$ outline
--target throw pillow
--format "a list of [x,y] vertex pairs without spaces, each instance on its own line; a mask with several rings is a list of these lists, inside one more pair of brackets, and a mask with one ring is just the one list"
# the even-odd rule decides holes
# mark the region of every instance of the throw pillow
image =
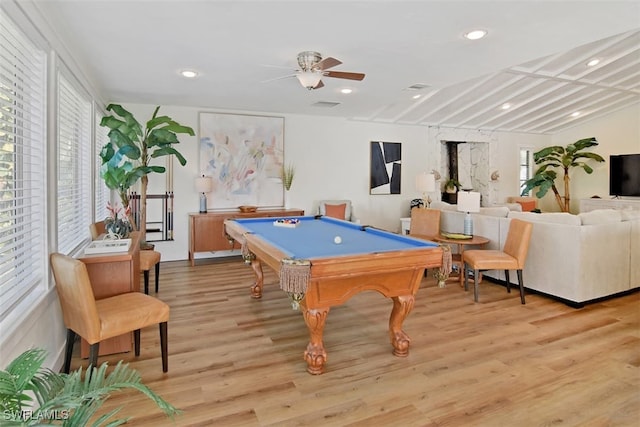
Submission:
[[325,215],[331,217],[344,220],[345,216],[346,204],[330,205],[332,204],[325,204]]

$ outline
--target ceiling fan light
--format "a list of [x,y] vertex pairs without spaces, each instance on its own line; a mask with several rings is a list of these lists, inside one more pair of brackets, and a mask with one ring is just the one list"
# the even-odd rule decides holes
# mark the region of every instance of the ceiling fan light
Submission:
[[297,74],[296,76],[300,83],[306,88],[310,90],[316,87],[319,83],[323,74],[309,71],[304,71]]

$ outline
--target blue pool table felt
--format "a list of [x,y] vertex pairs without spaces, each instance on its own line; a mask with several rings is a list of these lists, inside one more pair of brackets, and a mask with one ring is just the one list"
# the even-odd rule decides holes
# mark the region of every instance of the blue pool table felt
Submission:
[[[296,217],[301,222],[294,228],[275,226],[274,221],[280,218],[264,218],[234,219],[251,233],[259,236],[286,254],[293,259],[310,259],[402,250],[421,249],[428,247],[438,247],[436,243],[404,236],[386,231],[324,216],[318,219],[312,216]],[[334,242],[335,236],[339,236],[343,240],[339,245]]]

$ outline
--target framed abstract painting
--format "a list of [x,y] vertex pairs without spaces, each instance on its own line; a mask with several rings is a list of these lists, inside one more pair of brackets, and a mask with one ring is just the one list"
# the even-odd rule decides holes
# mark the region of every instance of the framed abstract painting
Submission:
[[260,207],[279,207],[283,205],[284,193],[281,175],[284,159],[284,118],[264,116],[201,112],[199,116],[199,150],[200,174],[213,178],[213,190],[208,195],[209,205],[213,210],[235,208],[242,205],[250,205]]
[[402,160],[401,143],[391,142],[371,141],[370,145],[370,194],[401,194],[401,170]]

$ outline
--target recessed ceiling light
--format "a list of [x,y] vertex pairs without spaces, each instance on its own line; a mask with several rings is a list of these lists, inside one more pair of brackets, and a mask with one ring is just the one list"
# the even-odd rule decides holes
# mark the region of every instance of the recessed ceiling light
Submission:
[[485,30],[477,29],[479,30],[473,30],[468,32],[464,34],[464,37],[470,40],[477,40],[482,38],[486,36],[488,32]]
[[349,94],[352,93],[352,89],[348,88],[343,88],[342,90],[341,88],[341,93],[345,94]]
[[416,99],[418,99],[422,96],[419,94],[415,95],[411,98]]
[[186,78],[194,78],[198,76],[198,74],[196,71],[190,70],[184,70],[180,72],[181,75]]
[[578,117],[581,113],[578,111],[574,112],[571,115],[571,117]]
[[586,65],[590,67],[592,67],[598,64],[599,64],[600,60],[595,58],[589,61],[588,61]]
[[511,108],[512,105],[509,103],[505,103],[500,107],[504,110],[508,110],[507,109]]

